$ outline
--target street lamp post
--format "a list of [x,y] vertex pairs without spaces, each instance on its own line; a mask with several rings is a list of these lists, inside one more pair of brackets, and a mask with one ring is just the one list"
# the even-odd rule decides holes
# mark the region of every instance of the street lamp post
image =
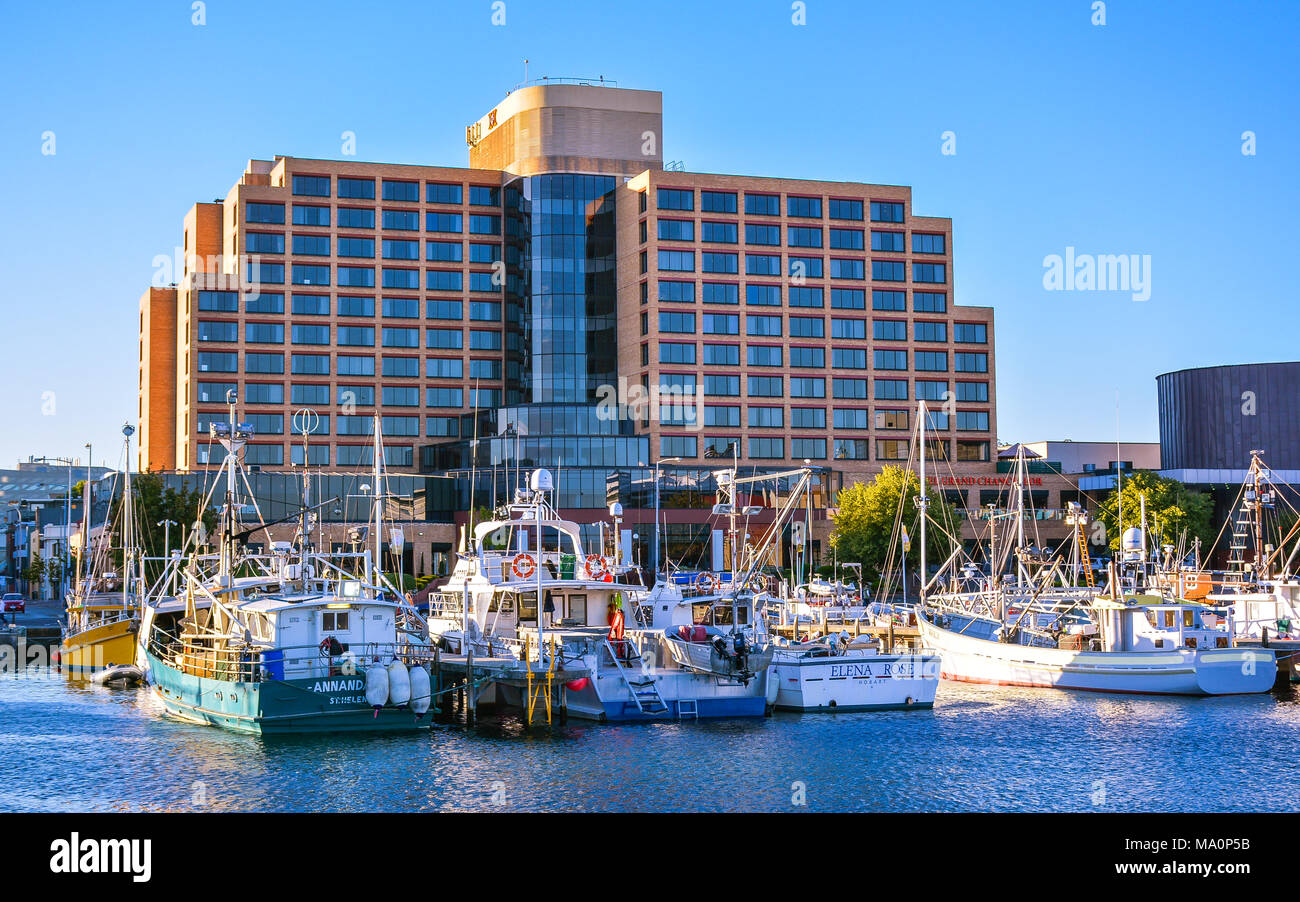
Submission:
[[174,525],[179,526],[178,522],[169,519],[157,522],[156,526],[164,526],[165,535],[164,544],[164,559],[170,559],[170,527]]
[[681,462],[681,457],[667,457],[656,460],[655,465],[655,478],[654,495],[655,503],[654,514],[655,518],[654,527],[654,546],[652,556],[652,572],[654,580],[658,579],[660,560],[660,464]]

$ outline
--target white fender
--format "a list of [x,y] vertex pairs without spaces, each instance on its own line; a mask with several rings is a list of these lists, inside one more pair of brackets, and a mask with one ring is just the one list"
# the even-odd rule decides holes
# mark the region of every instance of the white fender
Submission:
[[388,667],[389,696],[388,700],[396,707],[406,706],[411,700],[411,682],[406,666],[399,661],[394,660]]
[[376,663],[366,669],[366,697],[369,704],[375,707],[382,707],[387,701],[389,694],[389,672],[383,665]]
[[429,710],[431,703],[431,682],[429,673],[422,666],[416,665],[409,668],[410,694],[411,692],[410,707],[417,716],[422,715]]
[[776,704],[777,699],[780,687],[780,681],[775,667],[768,667],[766,674],[766,679],[765,696],[767,705],[771,706]]

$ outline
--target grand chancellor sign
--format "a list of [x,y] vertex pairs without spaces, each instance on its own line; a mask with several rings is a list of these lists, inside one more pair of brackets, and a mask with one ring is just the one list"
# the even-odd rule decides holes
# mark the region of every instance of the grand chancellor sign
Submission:
[[[990,486],[1007,487],[1015,484],[1015,479],[1009,475],[997,476],[933,476],[929,478],[930,482],[937,485],[952,486]],[[1027,486],[1040,486],[1044,483],[1041,477],[1026,476],[1022,483]]]

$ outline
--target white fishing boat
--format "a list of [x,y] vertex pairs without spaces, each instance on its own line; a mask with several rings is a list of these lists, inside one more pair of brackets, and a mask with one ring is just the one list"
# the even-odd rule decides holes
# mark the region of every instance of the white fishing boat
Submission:
[[881,651],[879,639],[864,636],[852,637],[845,631],[805,642],[777,646],[773,655],[773,667],[778,684],[776,708],[800,711],[853,711],[925,708],[933,707],[940,676],[940,660],[938,655],[927,653],[892,654]]

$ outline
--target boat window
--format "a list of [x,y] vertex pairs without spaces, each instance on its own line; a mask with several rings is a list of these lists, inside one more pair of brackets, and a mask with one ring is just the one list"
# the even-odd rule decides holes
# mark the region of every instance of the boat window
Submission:
[[519,621],[536,621],[538,616],[537,603],[537,596],[535,592],[529,593],[521,593],[519,596]]
[[1193,626],[1193,611],[1190,609],[1183,609],[1183,624],[1184,628],[1189,628]]
[[1171,610],[1166,610],[1163,612],[1164,616],[1164,627],[1167,629],[1171,629],[1175,627],[1175,611]]
[[322,630],[329,632],[345,632],[349,630],[349,612],[334,612],[328,611],[322,613]]
[[584,594],[573,594],[568,597],[568,615],[569,619],[585,624],[587,619],[587,596]]

